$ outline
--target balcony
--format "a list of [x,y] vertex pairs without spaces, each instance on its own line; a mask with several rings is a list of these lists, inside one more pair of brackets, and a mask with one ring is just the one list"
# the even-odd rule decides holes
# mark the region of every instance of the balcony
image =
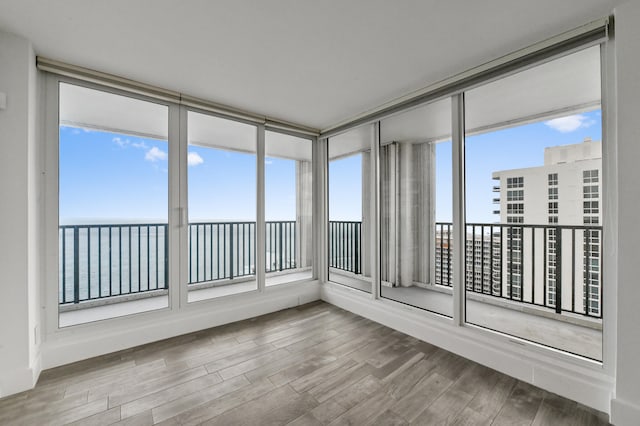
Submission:
[[[467,291],[467,321],[479,325],[594,359],[602,359],[602,320],[601,227],[589,226],[507,225],[500,224],[469,223],[466,230],[465,286]],[[431,283],[417,283],[413,286],[384,287],[385,297],[424,309],[441,313],[452,304],[452,223],[437,223],[434,230],[435,240],[435,263]],[[351,276],[355,282],[362,270],[361,241],[361,223],[357,222],[330,222],[329,264],[334,272]]]
[[[166,223],[147,223],[143,224],[113,224],[67,225],[59,227],[60,263],[59,284],[60,325],[64,326],[167,307],[168,298],[168,243]],[[188,224],[188,274],[189,300],[194,301],[249,291],[255,288],[255,222],[205,222]],[[295,221],[268,221],[266,225],[266,285],[270,286],[312,278],[311,267],[300,267]]]
[[[476,324],[599,360],[602,348],[602,321],[601,226],[510,225],[477,223],[467,224],[466,237],[465,285],[467,292],[467,320]],[[59,227],[61,264],[60,273],[60,325],[64,326],[166,307],[168,302],[168,254],[167,224],[72,225]],[[190,301],[218,297],[255,289],[255,222],[208,222],[188,224],[188,284]],[[433,231],[434,239],[432,282],[400,287],[385,287],[385,297],[436,312],[452,305],[452,223],[436,223]],[[312,278],[311,268],[299,267],[296,221],[266,222],[266,286]],[[363,277],[363,223],[331,221],[329,225],[329,268],[356,286],[371,286]]]

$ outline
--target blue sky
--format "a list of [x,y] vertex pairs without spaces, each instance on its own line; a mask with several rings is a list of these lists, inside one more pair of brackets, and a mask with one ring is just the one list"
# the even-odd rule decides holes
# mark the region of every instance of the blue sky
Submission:
[[[467,221],[491,223],[499,220],[499,216],[491,214],[496,206],[491,202],[495,195],[491,190],[496,183],[492,178],[493,171],[540,166],[544,164],[544,147],[579,143],[589,136],[595,141],[601,141],[601,111],[597,110],[591,112],[475,135],[466,138],[466,195]],[[359,188],[361,188],[361,163],[360,154],[331,162],[329,169],[329,207],[331,220],[361,220],[362,199]],[[436,144],[436,221],[452,222],[452,162],[451,141]]]
[[[166,222],[168,199],[168,142],[106,132],[90,131],[60,126],[60,223],[101,223],[131,221]],[[466,174],[467,220],[474,222],[491,222],[495,221],[491,175],[493,171],[543,165],[544,147],[582,142],[586,136],[601,141],[601,118],[598,110],[549,121],[530,124],[469,137],[466,141]],[[189,146],[189,216],[192,221],[222,220],[255,221],[256,201],[255,177],[256,173],[255,155],[195,146]],[[361,156],[357,155],[331,162],[329,169],[329,188],[330,216],[332,220],[361,220],[362,198]],[[295,220],[295,161],[267,157],[265,161],[266,220]],[[436,145],[436,221],[451,221],[451,142],[444,142]]]
[[[60,126],[60,223],[167,222],[168,190],[168,142],[106,132],[92,131]],[[188,150],[189,208],[189,218],[193,221],[219,220],[256,221],[256,155],[210,148],[190,146]],[[295,220],[295,161],[267,157],[265,161],[266,197],[266,220]]]

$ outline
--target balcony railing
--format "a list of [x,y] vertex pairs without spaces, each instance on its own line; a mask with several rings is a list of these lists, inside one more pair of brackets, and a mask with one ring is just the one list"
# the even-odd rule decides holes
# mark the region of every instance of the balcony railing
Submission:
[[[578,314],[602,319],[602,226],[570,226],[468,223],[466,232],[465,283],[468,292],[549,309],[559,314],[566,313]],[[329,266],[356,274],[361,274],[362,222],[344,222],[330,221],[329,226]],[[435,285],[452,287],[452,224],[438,222],[435,226]]]
[[[602,226],[571,226],[467,223],[466,234],[465,284],[468,291],[552,309],[557,314],[568,312],[602,319]],[[440,253],[439,267],[450,269],[451,251]],[[451,279],[441,281],[442,285],[451,286]]]
[[[59,277],[59,304],[66,304],[168,289],[168,251],[167,224],[155,223],[150,224],[69,225],[59,226],[59,246],[60,254]],[[255,222],[209,222],[205,223],[190,223],[188,227],[188,285],[238,278],[255,274]],[[266,273],[297,268],[296,233],[296,221],[268,221],[266,225]]]
[[338,269],[356,274],[361,274],[362,268],[362,222],[358,221],[329,221],[329,266]]
[[59,226],[59,237],[60,262],[59,269],[59,303],[63,304],[159,290],[167,288],[168,277],[167,258],[168,253],[167,224],[149,224],[78,225]]

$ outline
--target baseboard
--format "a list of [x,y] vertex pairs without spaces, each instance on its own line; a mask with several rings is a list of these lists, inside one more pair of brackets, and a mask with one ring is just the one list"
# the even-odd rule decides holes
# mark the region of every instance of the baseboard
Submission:
[[459,327],[454,325],[451,319],[439,316],[388,300],[373,300],[370,295],[329,283],[322,285],[321,298],[327,302],[452,352],[513,377],[606,413],[610,413],[610,403],[614,383],[613,378],[605,373],[597,363],[564,354],[548,354],[551,350],[532,343],[526,343],[498,333],[490,332],[473,327]]
[[611,402],[611,423],[617,426],[637,426],[640,421],[640,406],[633,404],[615,397]]
[[149,343],[197,331],[259,316],[311,302],[320,299],[319,285],[316,281],[291,286],[285,286],[281,289],[274,288],[264,293],[255,293],[225,301],[198,302],[195,306],[173,312],[169,310],[155,313],[151,316],[133,316],[104,321],[99,324],[91,324],[71,330],[63,330],[49,338],[42,346],[42,362],[43,370]]
[[0,398],[2,398],[32,389],[40,372],[36,373],[33,368],[22,368],[20,369],[13,369],[6,371],[0,370]]

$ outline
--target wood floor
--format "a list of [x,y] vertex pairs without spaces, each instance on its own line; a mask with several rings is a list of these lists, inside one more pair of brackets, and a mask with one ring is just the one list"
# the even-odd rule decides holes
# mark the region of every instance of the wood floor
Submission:
[[325,303],[319,302],[296,308],[131,349],[43,372],[36,389],[0,400],[0,425],[112,424],[135,425],[198,425],[404,425],[409,424],[432,425],[594,425],[607,424],[605,415],[477,364],[438,348]]

